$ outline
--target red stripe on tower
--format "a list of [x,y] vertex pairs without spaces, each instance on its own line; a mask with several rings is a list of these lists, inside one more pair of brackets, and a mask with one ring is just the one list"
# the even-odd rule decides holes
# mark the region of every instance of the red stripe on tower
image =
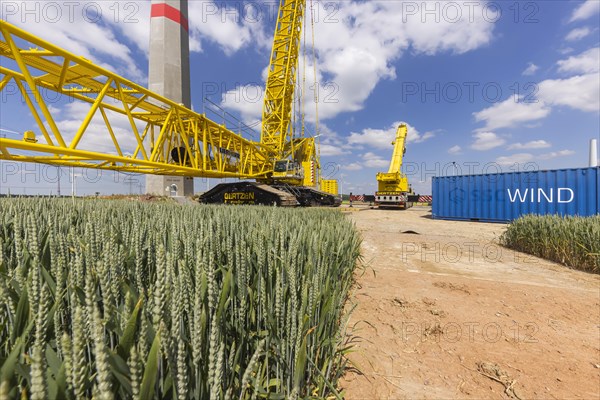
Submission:
[[186,19],[181,12],[181,11],[169,5],[164,3],[158,4],[152,4],[151,9],[151,17],[164,17],[173,21],[179,24],[187,31],[189,30],[187,17]]

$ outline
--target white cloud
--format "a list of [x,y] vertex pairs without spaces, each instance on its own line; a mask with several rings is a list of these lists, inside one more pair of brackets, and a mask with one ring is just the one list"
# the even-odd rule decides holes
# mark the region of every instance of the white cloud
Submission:
[[[319,16],[315,29],[316,66],[312,66],[315,60],[307,61],[306,68],[300,59],[299,71],[306,69],[308,82],[318,81],[319,91],[319,115],[322,120],[333,118],[341,113],[362,110],[365,101],[382,80],[397,78],[393,63],[408,50],[429,55],[445,52],[460,54],[485,46],[491,41],[494,24],[485,21],[481,12],[471,12],[469,7],[459,2],[455,3],[460,9],[461,17],[451,21],[432,17],[422,19],[420,9],[413,15],[406,15],[406,2],[378,0],[365,2],[361,1],[316,2],[314,13]],[[307,107],[307,119],[314,120],[314,107]],[[310,9],[306,13],[305,29],[310,27]],[[304,98],[311,102],[314,93],[310,91]],[[307,29],[307,40],[311,40],[311,31]],[[423,3],[413,3],[417,8],[424,7]],[[272,31],[270,20],[266,31]],[[254,34],[262,32],[255,28]],[[243,39],[245,33],[240,31]]]
[[522,75],[529,76],[533,75],[539,70],[539,66],[535,65],[535,64],[530,62],[528,65],[528,66],[522,73]]
[[509,165],[520,164],[532,161],[535,157],[529,153],[518,153],[508,156],[504,156],[496,158],[496,163],[500,165]]
[[581,28],[576,28],[570,31],[565,38],[568,41],[576,41],[581,39],[589,35],[592,31],[589,27],[585,27]]
[[190,32],[191,36],[190,47],[192,51],[202,51],[202,42],[205,40],[216,43],[228,56],[249,45],[255,45],[259,48],[270,47],[270,40],[264,33],[262,20],[270,20],[265,17],[243,15],[244,10],[251,10],[255,8],[244,8],[224,5],[220,6],[215,1],[189,1],[189,10]]
[[510,128],[526,122],[534,121],[545,118],[552,111],[542,101],[529,102],[525,102],[520,99],[516,99],[514,95],[504,101],[497,103],[492,106],[482,110],[473,114],[477,122],[484,122],[487,124],[482,128],[477,131],[485,131],[494,130],[502,128]]
[[[394,141],[398,126],[403,122],[398,121],[391,124],[388,128],[380,129],[367,128],[359,132],[353,132],[345,138],[345,144],[342,138],[338,137],[335,133],[329,132],[326,137],[325,142],[333,144],[326,147],[327,155],[341,155],[350,153],[350,150],[366,148],[371,149],[381,149],[386,150],[391,155],[393,147],[392,142]],[[360,156],[360,160],[342,167],[347,170],[357,170],[365,168],[378,168],[382,170],[386,169],[389,165],[390,161],[389,157],[385,157],[375,153],[372,151],[368,151]],[[409,124],[407,124],[408,129],[407,142],[419,143],[435,136],[434,132],[428,132],[421,134],[413,127]],[[326,126],[322,126],[326,131],[330,131]],[[322,155],[323,153],[323,144],[322,146]]]
[[60,114],[61,110],[59,107],[56,107],[50,104],[51,105],[47,105],[49,111],[54,118],[55,118]]
[[363,166],[359,163],[355,163],[357,162],[349,164],[348,164],[341,167],[343,170],[350,171],[355,171],[362,170],[363,168]]
[[[367,146],[371,148],[388,149],[392,149],[392,142],[394,141],[398,126],[404,122],[398,121],[393,123],[388,127],[384,129],[379,129],[369,128],[363,129],[361,133],[356,132],[352,132],[348,137],[347,141],[349,145]],[[435,135],[432,131],[423,133],[425,134],[420,134],[418,130],[409,124],[407,124],[408,130],[406,141],[406,143],[420,143],[434,137]]]
[[[112,28],[117,30],[136,46],[143,54],[148,55],[150,36],[150,17],[151,3],[148,1],[129,1],[125,3],[93,2],[97,4],[101,4],[103,8],[103,16],[106,17],[106,22],[110,23]],[[83,3],[93,3],[86,0]]]
[[263,108],[264,89],[260,86],[250,84],[250,85],[239,86],[223,94],[220,106],[239,113],[243,121],[247,124],[253,124],[257,121],[261,120]]
[[[190,52],[202,52],[204,41],[218,45],[226,55],[230,55],[243,48],[256,44],[259,49],[270,45],[264,31],[261,17],[240,15],[241,7],[221,6],[216,1],[189,1],[188,6],[188,13],[190,41]],[[126,10],[121,10],[120,21],[114,25],[118,29],[142,51],[147,54],[149,49],[150,17],[150,1],[132,1],[120,7]],[[126,20],[127,14],[136,11],[130,18],[130,22]],[[106,8],[116,7],[107,1]]]
[[[78,146],[78,149],[113,154],[117,154],[117,151],[109,135],[104,121],[100,112],[96,112]],[[77,101],[63,106],[60,115],[64,116],[61,119],[55,112],[56,123],[65,142],[69,144],[82,124],[91,106],[86,103]],[[137,142],[128,119],[125,115],[108,110],[106,110],[106,114],[121,150],[124,154],[129,153],[133,153],[137,146]],[[141,135],[145,125],[140,122],[136,122],[136,126]],[[123,105],[113,100],[106,97],[105,102],[111,103],[119,107]]]
[[589,112],[600,112],[600,76],[596,73],[591,74],[575,76],[571,78],[565,79],[547,80],[540,83],[539,88],[538,98],[546,104],[556,106],[567,106],[574,109]]
[[390,160],[383,159],[381,156],[371,152],[366,153],[362,155],[363,161],[364,159],[363,165],[370,168],[386,168],[390,165]]
[[560,72],[571,73],[584,73],[582,74],[596,73],[600,71],[600,47],[594,47],[578,55],[570,57],[567,59],[558,61],[558,69]]
[[508,150],[517,150],[534,149],[538,149],[551,147],[551,144],[544,140],[534,140],[536,141],[532,141],[522,144],[524,143],[515,143],[507,147]]
[[502,128],[511,128],[529,122],[537,121],[547,117],[555,106],[566,106],[578,110],[588,112],[600,112],[600,105],[600,47],[594,47],[580,54],[557,62],[559,72],[582,74],[565,79],[550,79],[540,82],[537,86],[536,99],[527,98],[528,102],[524,102],[523,96],[517,99],[513,96],[501,102],[473,114],[477,122],[485,122],[485,126],[476,130],[479,131],[495,130]]
[[[442,52],[461,54],[489,44],[495,24],[486,21],[481,12],[472,12],[471,7],[456,3],[460,10],[458,17],[451,21],[433,17],[421,18],[425,9],[409,15],[403,2],[378,0],[369,2],[343,1],[336,3],[317,2],[315,13],[320,16],[316,24],[317,79],[321,84],[320,96],[321,100],[320,114],[323,119],[331,118],[343,112],[360,110],[380,80],[396,78],[393,62],[407,50],[430,55]],[[150,24],[150,1],[137,1],[122,3],[87,1],[56,4],[67,22],[52,23],[46,19],[41,21],[22,20],[22,9],[7,19],[60,46],[141,83],[146,79],[146,68],[137,64],[133,52],[136,48],[146,55],[148,51]],[[213,1],[193,1],[189,3],[190,45],[191,51],[201,51],[205,42],[215,43],[228,55],[250,46],[262,49],[270,48],[275,14],[271,7],[238,7]],[[101,17],[94,23],[89,22],[90,14],[81,11],[87,8],[94,9],[99,8]],[[262,15],[246,15],[253,10],[260,10]],[[397,21],[396,26],[390,27],[390,21]],[[72,13],[75,21],[67,21]],[[311,13],[307,10],[306,14],[307,22]],[[17,9],[26,6],[16,4]],[[34,12],[30,18],[37,18]],[[418,8],[425,6],[415,3]],[[74,4],[75,12],[70,12]],[[42,7],[38,1],[36,7]]]
[[573,22],[579,20],[583,20],[587,19],[596,14],[600,12],[600,2],[597,0],[587,0],[585,3],[581,4],[578,8],[574,10],[569,22]]
[[560,151],[543,154],[539,156],[539,159],[544,160],[555,159],[553,158],[568,156],[575,154],[575,152],[571,150],[562,150]]
[[[1,8],[3,13],[2,18],[8,22],[20,27],[33,34],[76,55],[93,61],[101,66],[138,81],[145,79],[145,74],[137,65],[130,47],[118,38],[116,26],[120,24],[120,29],[136,28],[137,23],[127,23],[123,20],[129,15],[118,5],[120,13],[116,14],[115,3],[88,1],[79,2],[53,2],[50,7],[42,2],[27,2],[13,3],[14,7],[5,6]],[[147,17],[141,15],[140,6],[133,2],[135,14],[131,22],[137,21],[144,25],[143,21]]]
[[350,154],[350,152],[345,150],[343,148],[334,145],[323,143],[320,146],[320,152],[321,156],[338,156],[343,155]]
[[448,154],[457,155],[462,153],[462,149],[461,146],[457,145],[455,145],[448,149]]
[[[437,20],[433,17],[423,19],[419,9],[415,15],[407,15],[405,2],[380,0],[364,2],[346,1],[336,2],[333,14],[331,3],[317,2],[319,16],[329,16],[316,24],[317,75],[325,78],[325,82],[332,82],[334,86],[330,88],[330,101],[325,101],[320,104],[320,115],[325,119],[334,117],[340,113],[361,110],[364,103],[379,82],[386,79],[396,79],[396,73],[392,63],[410,48],[415,52],[431,55],[441,52],[464,53],[478,48],[490,42],[494,25],[485,21],[479,13],[474,13],[472,21],[469,20],[469,10],[460,3],[456,3],[461,9],[462,17],[455,21]],[[414,3],[417,8],[424,7],[423,3]]]
[[562,151],[553,152],[540,155],[536,157],[532,154],[528,153],[517,153],[512,155],[499,157],[496,159],[496,163],[503,165],[508,165],[521,164],[538,160],[548,160],[560,157],[570,156],[576,153],[571,150],[560,150]]
[[386,129],[375,129],[371,128],[363,129],[361,133],[352,132],[348,138],[347,141],[349,145],[356,145],[361,146],[365,145],[372,148],[388,149],[392,147],[392,143],[394,139],[397,126],[393,125]]
[[387,170],[390,163],[390,160],[382,157],[381,155],[371,152],[367,152],[360,156],[361,160],[353,163],[342,166],[342,169],[349,171],[355,171],[364,169],[365,167],[370,168],[377,168],[381,170]]
[[[133,53],[136,48],[143,54],[147,56],[149,48],[151,1],[139,1],[117,2],[84,0],[76,2],[51,2],[51,6],[41,2],[14,2],[14,6],[8,5],[1,8],[0,17],[48,41],[77,55],[91,60],[103,67],[142,84],[146,82],[146,62],[137,63]],[[270,47],[270,39],[265,33],[263,21],[270,22],[268,17],[251,17],[240,15],[241,7],[221,6],[215,1],[189,1],[190,51],[201,52],[204,41],[214,43],[228,55],[250,46],[262,49]]]
[[417,139],[411,140],[407,140],[408,143],[412,142],[419,143],[423,142],[434,137],[435,137],[435,133],[431,131],[428,131],[419,136],[415,135],[412,136],[416,138]]
[[566,55],[571,53],[575,50],[573,48],[569,47],[564,47],[566,48],[562,48],[558,49],[558,52],[563,55]]
[[323,156],[338,156],[351,154],[351,148],[344,144],[344,139],[339,136],[338,133],[329,128],[326,124],[321,123],[319,126],[319,130],[318,134],[320,135],[319,139],[320,143],[320,154]]
[[501,146],[507,141],[492,132],[478,132],[472,135],[476,139],[471,146],[472,149],[479,151],[484,151],[492,149]]
[[[452,13],[449,9],[445,16],[437,20],[426,13],[428,6],[422,2],[416,6],[420,8],[416,14],[411,15],[407,12],[407,8],[418,3],[410,2],[408,7],[402,2],[392,2],[384,0],[375,2],[380,8],[378,19],[379,24],[377,29],[382,32],[393,30],[389,28],[405,28],[406,36],[411,43],[411,47],[417,52],[431,55],[443,51],[449,51],[453,53],[462,54],[486,45],[491,41],[494,24],[487,21],[477,12],[470,13],[469,6],[460,2],[453,3],[458,12]],[[398,21],[396,26],[390,27],[390,21]],[[438,3],[440,7],[444,3]],[[454,20],[454,16],[459,17]]]

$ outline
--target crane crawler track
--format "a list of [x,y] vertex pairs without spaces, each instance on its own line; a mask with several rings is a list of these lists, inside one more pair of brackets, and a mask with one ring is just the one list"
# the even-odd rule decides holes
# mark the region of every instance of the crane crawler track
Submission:
[[[302,29],[306,7],[306,0],[282,0],[280,3],[266,85],[260,142],[250,140],[205,116],[172,101],[15,26],[0,20],[0,94],[4,95],[9,86],[19,92],[36,123],[38,132],[25,131],[22,140],[0,138],[0,159],[73,167],[78,167],[157,175],[216,178],[254,179],[260,183],[243,182],[219,186],[202,196],[203,201],[231,204],[276,204],[282,206],[337,206],[337,182],[323,179],[320,174],[320,158],[315,137],[305,135],[304,116],[300,132],[292,124],[294,98]],[[43,91],[56,92],[69,102],[78,102],[76,110],[84,112],[68,119],[60,116],[70,113],[68,107],[58,107],[44,99]]]
[[287,191],[281,190],[263,183],[249,182],[245,182],[228,183],[220,184],[201,195],[199,201],[205,204],[253,205],[292,207],[300,205],[295,196]]

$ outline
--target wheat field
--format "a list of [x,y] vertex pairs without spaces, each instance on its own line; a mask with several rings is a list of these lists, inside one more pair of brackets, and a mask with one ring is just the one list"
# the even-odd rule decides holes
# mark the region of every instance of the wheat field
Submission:
[[600,273],[600,215],[589,217],[579,217],[551,215],[540,216],[536,215],[526,215],[512,222],[500,239],[501,243],[510,248],[560,263],[573,268],[595,273]]
[[120,201],[41,199],[1,199],[0,204],[0,398],[133,399],[190,399],[311,398],[340,397],[335,385],[343,370],[349,345],[345,330],[344,308],[359,257],[360,238],[352,223],[337,211],[247,207],[185,206]]

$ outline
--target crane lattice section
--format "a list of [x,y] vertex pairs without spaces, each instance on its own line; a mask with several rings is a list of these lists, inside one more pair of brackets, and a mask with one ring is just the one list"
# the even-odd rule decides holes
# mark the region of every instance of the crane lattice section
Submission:
[[[22,140],[0,138],[0,159],[113,170],[137,173],[210,177],[264,178],[273,170],[272,162],[262,144],[250,140],[205,116],[156,94],[85,59],[51,44],[5,21],[0,21],[0,93],[10,87],[16,87],[21,96],[4,96],[13,99],[23,99],[36,122],[38,132],[26,132]],[[74,126],[59,123],[56,104],[45,99],[44,91],[56,92],[71,102],[76,101],[89,107],[85,117]]]

